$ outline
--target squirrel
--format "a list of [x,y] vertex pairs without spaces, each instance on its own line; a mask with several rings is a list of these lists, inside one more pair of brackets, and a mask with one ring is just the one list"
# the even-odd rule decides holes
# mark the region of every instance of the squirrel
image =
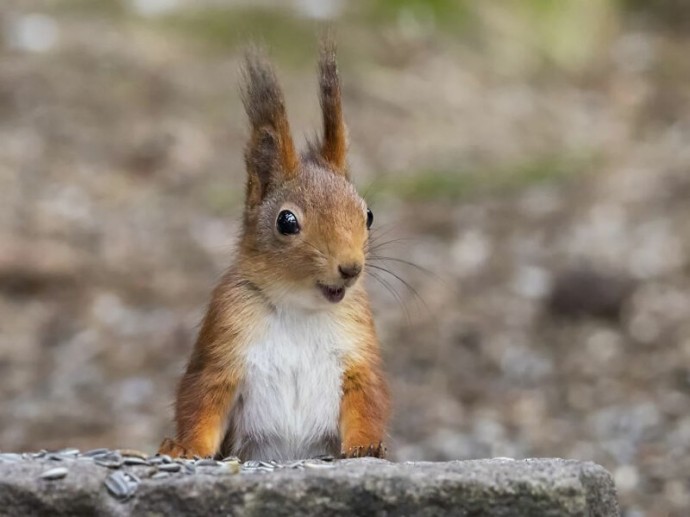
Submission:
[[186,370],[179,385],[175,405],[176,437],[164,439],[158,453],[178,457],[215,457],[236,456],[243,460],[295,460],[325,455],[339,457],[385,456],[384,436],[390,411],[390,400],[368,296],[362,281],[373,215],[352,184],[347,163],[347,133],[341,103],[341,90],[333,41],[321,43],[319,66],[320,101],[323,119],[323,136],[301,155],[294,149],[283,96],[273,68],[261,51],[248,51],[243,69],[243,101],[252,131],[245,149],[246,181],[243,226],[233,263],[215,288]]

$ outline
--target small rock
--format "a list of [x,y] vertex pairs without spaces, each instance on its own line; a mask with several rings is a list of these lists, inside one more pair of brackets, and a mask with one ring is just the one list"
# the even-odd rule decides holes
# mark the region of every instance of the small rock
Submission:
[[578,268],[564,271],[556,276],[547,302],[547,306],[550,312],[559,316],[572,318],[587,317],[593,317],[611,320],[619,320],[624,305],[633,292],[634,284],[631,279],[620,273],[609,273],[590,268]]
[[624,465],[617,468],[613,473],[614,478],[617,488],[622,492],[629,492],[633,490],[637,487],[639,478],[637,469],[632,465]]
[[8,42],[11,47],[24,51],[40,53],[49,51],[55,47],[59,39],[59,29],[57,24],[53,18],[44,14],[32,13],[18,18],[10,25],[8,33]]

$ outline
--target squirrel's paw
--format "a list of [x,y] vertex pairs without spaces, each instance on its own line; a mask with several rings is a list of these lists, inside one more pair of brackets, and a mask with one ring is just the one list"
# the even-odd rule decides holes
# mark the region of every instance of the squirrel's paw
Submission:
[[170,438],[165,438],[162,442],[158,450],[158,454],[170,456],[174,458],[178,457],[187,458],[192,458],[193,456],[190,450],[189,450],[180,444],[176,441]]
[[364,457],[385,458],[387,450],[382,442],[378,442],[378,444],[373,444],[347,447],[341,451],[341,458],[360,458]]

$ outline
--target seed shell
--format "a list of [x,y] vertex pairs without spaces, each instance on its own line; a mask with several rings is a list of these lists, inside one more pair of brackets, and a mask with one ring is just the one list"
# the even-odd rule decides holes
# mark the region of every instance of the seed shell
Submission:
[[137,489],[140,481],[137,477],[129,473],[121,471],[115,471],[107,476],[104,483],[109,493],[118,499],[125,500],[133,496]]
[[61,467],[58,467],[47,470],[40,474],[39,478],[46,480],[56,480],[64,478],[68,473],[68,469]]

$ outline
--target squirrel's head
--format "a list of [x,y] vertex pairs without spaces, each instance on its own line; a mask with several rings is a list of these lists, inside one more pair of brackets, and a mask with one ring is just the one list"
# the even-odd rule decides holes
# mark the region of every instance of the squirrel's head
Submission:
[[333,46],[327,42],[321,51],[319,84],[323,119],[323,134],[319,142],[311,144],[307,152],[300,156],[295,149],[288,122],[282,93],[272,68],[263,57],[254,52],[247,56],[245,67],[244,103],[251,125],[251,134],[245,153],[247,172],[244,230],[240,250],[240,267],[251,282],[276,306],[297,306],[310,309],[328,308],[342,301],[356,284],[364,269],[368,234],[373,216],[349,179],[346,156],[347,146],[347,133],[342,114],[340,87]]

